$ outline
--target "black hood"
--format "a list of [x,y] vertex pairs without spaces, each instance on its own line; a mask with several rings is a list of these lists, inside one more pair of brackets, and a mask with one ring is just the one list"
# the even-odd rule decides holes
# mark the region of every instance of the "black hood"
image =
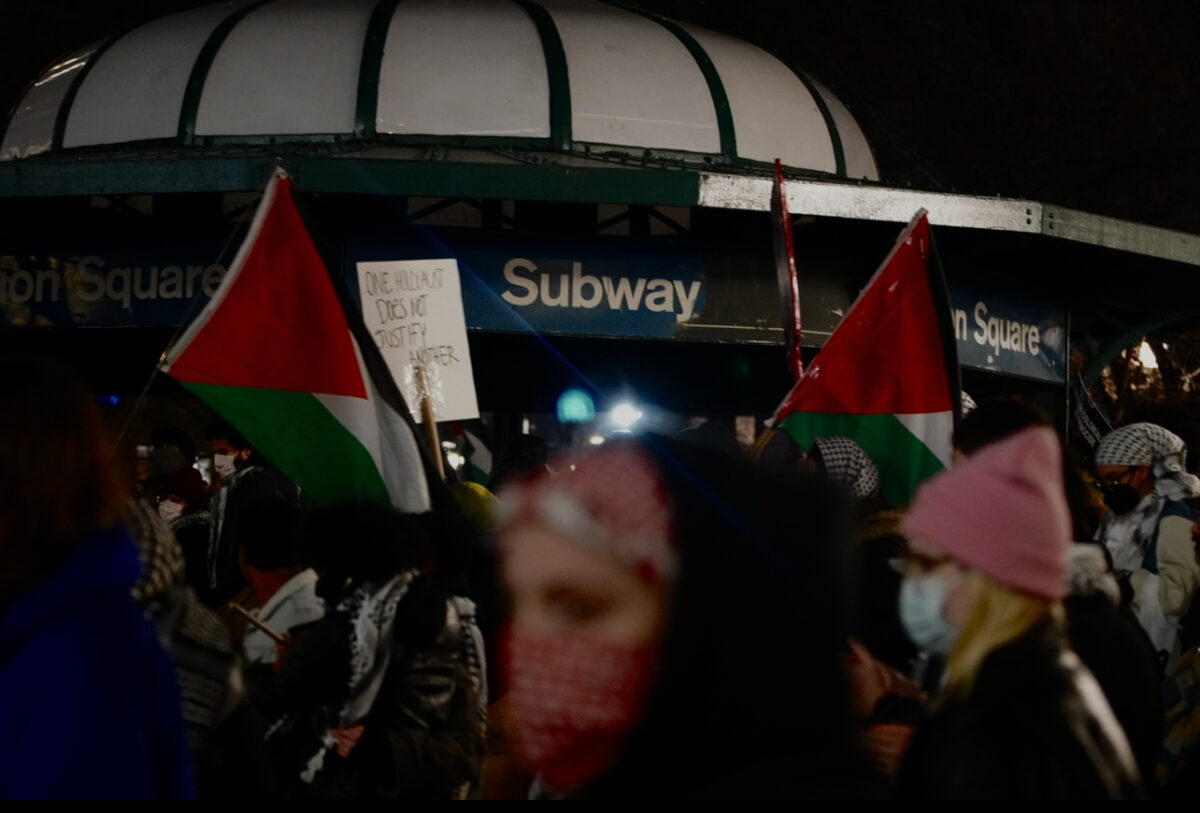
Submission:
[[848,632],[850,540],[849,507],[830,485],[808,476],[766,468],[705,448],[650,435],[639,442],[658,461],[672,499],[680,559],[673,609],[658,681],[645,716],[615,769],[587,789],[588,796],[796,797],[860,795],[863,789],[851,786],[862,768],[853,745],[854,731],[839,660]]

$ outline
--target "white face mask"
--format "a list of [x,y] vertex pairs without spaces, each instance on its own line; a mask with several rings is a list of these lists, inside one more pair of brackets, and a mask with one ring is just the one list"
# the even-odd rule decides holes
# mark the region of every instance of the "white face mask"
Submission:
[[927,574],[918,576],[906,576],[902,581],[899,599],[899,613],[901,622],[911,641],[923,650],[944,656],[949,655],[961,630],[958,626],[946,620],[943,614],[946,603],[953,586],[935,575]]
[[181,516],[184,508],[183,504],[169,500],[164,500],[160,502],[158,507],[160,516],[163,520],[169,523]]
[[236,470],[234,455],[215,454],[213,458],[213,467],[217,474],[222,478],[227,480],[232,477]]

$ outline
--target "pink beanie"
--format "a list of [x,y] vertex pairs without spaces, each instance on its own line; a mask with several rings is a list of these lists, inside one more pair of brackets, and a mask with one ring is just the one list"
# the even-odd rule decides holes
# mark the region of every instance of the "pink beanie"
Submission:
[[1026,430],[984,448],[951,470],[927,482],[918,491],[914,502],[901,526],[907,536],[932,543],[958,561],[1017,591],[1048,600],[1061,599],[1067,592],[1068,556],[1071,539],[1071,525],[1062,483],[1061,453],[1057,435],[1049,428],[1039,427]]

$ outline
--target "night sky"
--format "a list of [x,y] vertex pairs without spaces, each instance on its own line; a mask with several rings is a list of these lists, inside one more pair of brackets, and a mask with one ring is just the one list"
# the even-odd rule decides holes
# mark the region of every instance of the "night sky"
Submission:
[[[737,36],[761,46],[819,78],[851,109],[874,147],[884,180],[894,185],[957,192],[1024,197],[1200,234],[1200,3],[1124,0],[888,3],[863,0],[738,0],[639,0],[632,4]],[[0,110],[9,111],[27,83],[58,55],[142,21],[204,3],[186,0],[65,0],[61,2],[0,2]]]

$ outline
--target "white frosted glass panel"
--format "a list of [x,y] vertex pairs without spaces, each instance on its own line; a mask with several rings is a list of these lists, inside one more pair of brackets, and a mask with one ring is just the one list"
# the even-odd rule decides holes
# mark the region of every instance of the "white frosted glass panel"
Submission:
[[713,101],[702,73],[686,47],[665,28],[638,14],[584,0],[540,0],[552,15],[564,45],[570,77],[573,139],[578,141],[716,153],[721,149]]
[[73,80],[100,43],[94,43],[71,54],[46,70],[29,89],[16,108],[0,145],[0,159],[7,160],[24,157],[51,150],[55,124],[60,106]]
[[180,13],[146,24],[125,35],[103,53],[84,79],[70,112],[64,136],[64,147],[116,143],[144,139],[173,137],[177,134],[183,98],[193,65],[213,29],[243,2],[226,2]]
[[386,39],[379,86],[376,126],[379,133],[543,137],[549,136],[549,87],[542,45],[531,17],[515,3],[479,0],[403,0],[395,10]]
[[877,167],[867,139],[851,113],[840,100],[836,97],[821,83],[809,76],[809,79],[817,89],[828,106],[837,125],[845,160],[847,178],[879,180]]
[[778,157],[786,166],[832,172],[836,171],[836,162],[828,129],[819,108],[802,81],[784,64],[758,47],[731,37],[688,25],[684,26],[711,58],[722,80],[734,118],[738,155],[748,159],[773,162]]
[[270,3],[248,14],[230,33],[220,49],[208,75],[197,114],[196,132],[200,135],[252,135],[346,133],[354,131],[357,85],[363,45],[374,0],[294,0]]

